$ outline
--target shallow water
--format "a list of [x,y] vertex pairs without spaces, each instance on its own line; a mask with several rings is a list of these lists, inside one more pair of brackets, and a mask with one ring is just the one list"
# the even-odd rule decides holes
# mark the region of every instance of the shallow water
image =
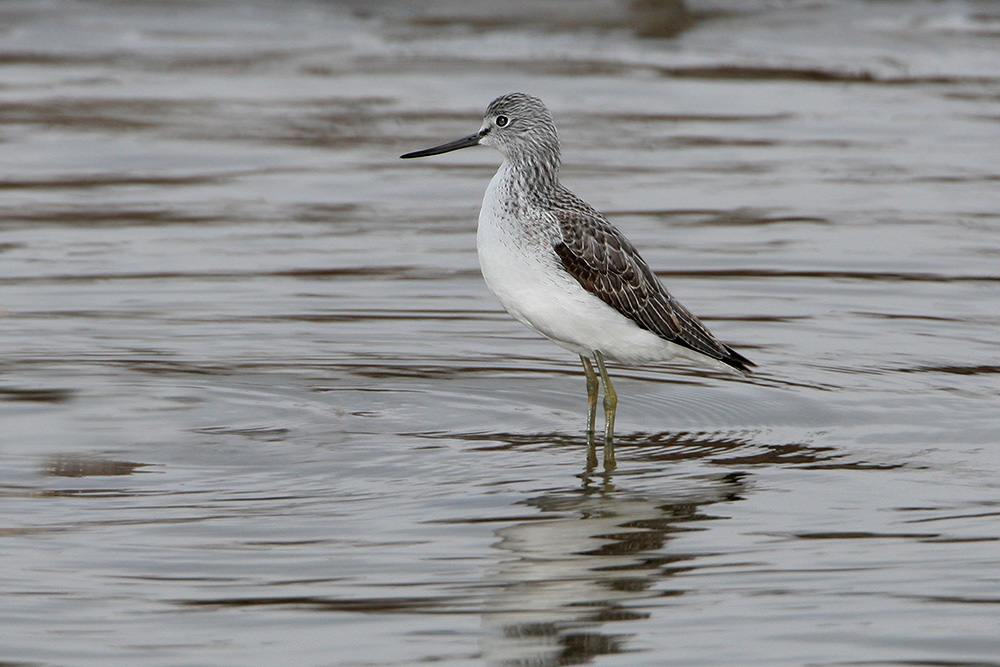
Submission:
[[[992,2],[690,3],[684,16],[647,5],[592,3],[580,12],[549,4],[391,3],[94,3],[50,0],[0,6],[0,555],[0,663],[21,665],[398,665],[419,663],[521,665],[1000,665],[1000,455],[998,451],[1000,236],[1000,13]],[[498,156],[485,148],[409,163],[397,155],[473,132],[488,101],[512,89],[540,94],[554,111],[564,145],[564,182],[618,223],[681,300],[761,368],[746,381],[684,367],[614,368],[619,398],[617,470],[588,464],[583,430],[585,390],[577,359],[510,320],[485,290],[475,254],[475,218]]]

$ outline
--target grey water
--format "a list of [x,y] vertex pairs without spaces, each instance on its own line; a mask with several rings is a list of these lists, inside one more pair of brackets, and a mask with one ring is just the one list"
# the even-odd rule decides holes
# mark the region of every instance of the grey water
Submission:
[[[985,1],[901,1],[427,2],[11,0],[0,12],[0,665],[652,665],[717,666],[1000,665],[1000,5]],[[474,132],[488,101],[511,90],[541,95],[554,113],[564,147],[563,181],[619,225],[680,300],[760,368],[748,381],[678,365],[612,369],[619,395],[617,469],[587,464],[584,379],[576,358],[511,321],[487,291],[477,270],[475,224],[482,193],[500,158],[484,147],[412,163],[397,155]]]

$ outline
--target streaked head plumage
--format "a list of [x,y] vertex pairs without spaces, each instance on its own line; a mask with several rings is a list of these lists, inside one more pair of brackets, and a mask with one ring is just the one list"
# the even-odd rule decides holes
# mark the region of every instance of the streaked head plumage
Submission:
[[502,153],[508,162],[523,172],[535,174],[540,184],[554,184],[560,161],[560,146],[554,122],[550,113],[542,101],[536,97],[522,93],[510,93],[497,98],[488,106],[481,128],[477,133],[434,147],[407,153],[400,157],[407,159],[432,156],[478,145],[492,146]]
[[558,161],[559,153],[559,142],[554,122],[550,112],[539,98],[522,93],[511,93],[496,98],[487,108],[480,132],[480,144],[494,147],[507,157],[513,159],[532,158]]

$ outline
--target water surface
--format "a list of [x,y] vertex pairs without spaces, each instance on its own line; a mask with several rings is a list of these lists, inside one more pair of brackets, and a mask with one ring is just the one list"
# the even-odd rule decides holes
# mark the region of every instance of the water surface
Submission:
[[[1000,665],[1000,457],[998,450],[1000,182],[1000,14],[993,2],[689,2],[687,7],[596,3],[568,12],[560,4],[416,3],[107,3],[7,2],[0,10],[0,294],[0,663],[21,665],[411,665]],[[721,337],[760,365],[747,382],[685,367],[614,368],[619,397],[617,470],[588,464],[584,434],[585,388],[577,359],[512,321],[485,290],[475,254],[475,215],[499,156],[485,148],[409,163],[396,156],[473,132],[488,101],[513,89],[541,95],[554,112],[564,146],[563,181],[622,227],[677,296]]]

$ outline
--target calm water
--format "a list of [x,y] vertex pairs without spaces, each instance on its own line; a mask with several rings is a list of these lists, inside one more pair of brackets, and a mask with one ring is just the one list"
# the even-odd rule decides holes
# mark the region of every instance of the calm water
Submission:
[[[359,3],[283,2],[115,3],[23,0],[0,9],[0,665],[721,665],[1000,665],[1000,7],[994,2],[689,2],[686,15],[649,3]],[[473,132],[488,101],[512,89],[541,95],[553,110],[565,145],[564,181],[622,227],[679,298],[761,367],[749,382],[683,368],[613,369],[620,397],[618,469],[586,465],[584,381],[575,357],[510,321],[485,289],[475,254],[475,218],[498,156],[486,148],[410,163],[397,155]]]

